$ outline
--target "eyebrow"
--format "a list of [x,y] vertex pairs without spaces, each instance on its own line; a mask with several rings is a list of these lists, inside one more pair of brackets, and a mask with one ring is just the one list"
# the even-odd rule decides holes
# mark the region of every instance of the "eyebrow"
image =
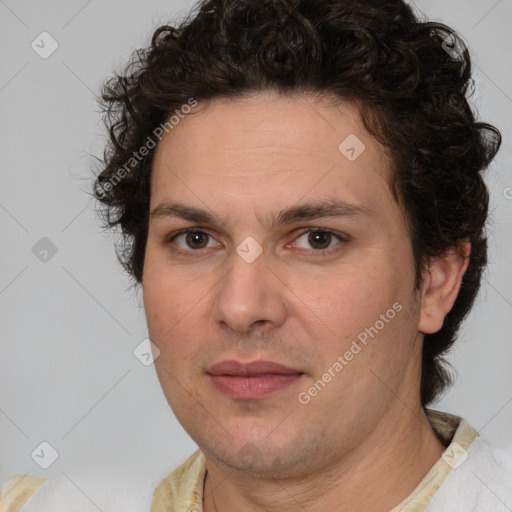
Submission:
[[[271,229],[277,226],[291,224],[302,221],[314,220],[324,218],[331,218],[365,216],[375,215],[374,211],[364,206],[347,203],[337,199],[327,199],[323,200],[311,201],[290,207],[280,211],[270,217],[270,223]],[[218,216],[200,208],[190,206],[179,203],[172,203],[166,202],[158,205],[150,212],[150,220],[163,217],[180,218],[191,222],[203,224],[224,224]]]

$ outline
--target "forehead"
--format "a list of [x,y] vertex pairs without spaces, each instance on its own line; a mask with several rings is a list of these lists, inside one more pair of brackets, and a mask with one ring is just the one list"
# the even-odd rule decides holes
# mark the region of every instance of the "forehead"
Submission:
[[[267,91],[249,94],[236,99],[217,98],[207,103],[202,102],[163,137],[156,150],[151,187],[151,205],[161,200],[185,196],[198,206],[204,201],[228,208],[237,206],[244,208],[264,202],[297,204],[302,199],[312,199],[328,192],[330,197],[336,196],[351,204],[389,202],[390,161],[383,147],[366,130],[357,106],[353,103],[305,94],[285,95]],[[221,197],[229,200],[229,204],[218,203]]]

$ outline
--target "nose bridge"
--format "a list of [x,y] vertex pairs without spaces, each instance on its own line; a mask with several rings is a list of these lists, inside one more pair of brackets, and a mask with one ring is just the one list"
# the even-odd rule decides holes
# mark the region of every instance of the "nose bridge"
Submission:
[[228,325],[231,329],[241,332],[246,332],[255,322],[279,325],[285,320],[286,308],[284,302],[284,285],[269,269],[270,264],[266,255],[262,252],[254,258],[254,252],[250,257],[246,257],[254,248],[249,245],[241,244],[229,259],[227,272],[219,284],[213,310],[215,322]]

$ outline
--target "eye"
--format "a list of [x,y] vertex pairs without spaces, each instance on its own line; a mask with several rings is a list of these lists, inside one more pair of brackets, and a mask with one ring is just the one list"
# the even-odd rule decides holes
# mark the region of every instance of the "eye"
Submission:
[[[196,230],[186,230],[175,235],[170,238],[169,242],[175,242],[179,249],[186,250],[198,250],[207,248],[212,246],[211,244],[209,247],[208,243],[213,241],[211,235],[204,231]],[[182,244],[178,243],[181,239]]]
[[[302,248],[307,249],[312,247],[314,251],[309,251],[312,253],[329,254],[334,251],[331,250],[333,241],[337,240],[341,242],[348,241],[345,237],[336,234],[331,231],[322,229],[310,229],[302,232],[302,233],[299,237],[295,239],[295,244],[302,239],[309,247],[302,245]],[[333,246],[339,245],[338,243]]]

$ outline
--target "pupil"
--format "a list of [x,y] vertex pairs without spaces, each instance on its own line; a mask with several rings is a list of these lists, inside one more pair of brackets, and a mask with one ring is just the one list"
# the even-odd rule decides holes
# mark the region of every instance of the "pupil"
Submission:
[[[328,233],[324,232],[317,231],[319,232],[312,232],[309,237],[309,241],[312,246],[317,246],[316,248],[318,249],[322,249],[328,247],[330,243],[330,236],[332,236]],[[318,247],[319,243],[320,247]]]
[[[187,236],[187,244],[193,248],[202,248],[207,245],[206,238],[206,236],[202,233],[188,233]],[[200,242],[202,241],[203,243]]]

